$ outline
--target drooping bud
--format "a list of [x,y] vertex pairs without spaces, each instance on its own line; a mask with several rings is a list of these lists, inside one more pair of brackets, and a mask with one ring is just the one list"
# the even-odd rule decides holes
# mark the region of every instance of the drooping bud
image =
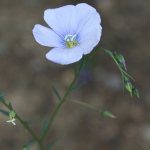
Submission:
[[137,88],[133,87],[132,90],[132,91],[139,99],[139,92]]
[[13,110],[12,109],[9,113],[9,117],[12,119],[15,118],[16,114],[17,113]]
[[22,150],[29,150],[29,149],[25,144],[22,148]]
[[115,52],[115,57],[120,64],[121,62],[121,67],[125,69],[126,70],[127,70],[124,57],[123,56],[123,55]]
[[104,110],[100,110],[102,111],[98,111],[105,117],[116,118],[116,117],[109,112]]
[[128,82],[125,82],[125,88],[127,89],[131,96],[132,98],[132,87],[133,87],[130,81],[126,81]]

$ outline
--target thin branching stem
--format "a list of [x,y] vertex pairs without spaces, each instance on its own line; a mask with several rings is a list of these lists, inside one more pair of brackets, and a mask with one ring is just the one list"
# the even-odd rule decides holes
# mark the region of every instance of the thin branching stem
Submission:
[[42,142],[44,139],[53,121],[59,109],[64,102],[66,97],[67,97],[67,96],[69,92],[76,80],[82,70],[85,66],[84,64],[76,74],[73,80],[67,90],[60,102],[56,108],[50,119],[46,128],[40,140]]
[[73,102],[81,105],[92,109],[97,111],[101,111],[99,109],[95,108],[95,107],[83,102],[77,100],[69,99],[70,100],[66,100],[66,102]]
[[86,61],[86,63],[83,63],[82,67],[81,67],[77,73],[76,73],[74,78],[72,82],[68,88],[66,92],[56,108],[50,119],[46,128],[46,129],[41,137],[40,141],[42,142],[44,139],[46,135],[47,134],[50,127],[58,111],[63,103],[64,103],[65,99],[67,96],[74,83],[82,70],[89,61],[98,51],[102,50],[107,51],[105,49],[99,48],[91,55],[90,56]]
[[[43,149],[42,145],[39,144],[40,142],[40,141],[30,128],[27,124],[27,123],[22,120],[16,112],[16,117],[27,131],[28,131],[33,138],[39,145],[40,149],[40,150],[44,150]],[[2,101],[1,102],[10,110],[11,110],[10,106],[5,103]]]
[[[100,47],[105,46],[109,47],[110,48],[115,52],[113,48],[108,45],[104,44],[102,45],[101,46],[95,51],[94,51],[86,61],[84,61],[85,57],[84,55],[83,59],[83,61],[82,59],[78,72],[77,70],[77,66],[75,66],[75,76],[73,80],[67,90],[63,97],[57,106],[51,117],[45,130],[40,139],[38,138],[37,137],[30,128],[26,122],[24,122],[16,113],[16,117],[24,127],[24,129],[26,129],[37,143],[38,143],[39,149],[40,150],[44,150],[43,145],[43,141],[48,132],[49,129],[55,117],[58,112],[58,111],[63,103],[64,103],[67,96],[76,80],[83,69],[89,61],[98,51],[103,50],[106,52],[107,52],[109,51],[103,48],[100,48]],[[131,76],[130,76],[121,68],[116,60],[113,55],[110,54],[113,59],[119,68],[120,71],[123,79],[124,75],[125,74],[134,80]],[[82,102],[75,100],[69,100],[71,101],[85,106],[93,109],[97,111],[99,111],[98,109],[92,106]],[[5,102],[1,101],[10,111],[11,109],[10,105],[7,105]],[[25,143],[25,140],[24,141]]]

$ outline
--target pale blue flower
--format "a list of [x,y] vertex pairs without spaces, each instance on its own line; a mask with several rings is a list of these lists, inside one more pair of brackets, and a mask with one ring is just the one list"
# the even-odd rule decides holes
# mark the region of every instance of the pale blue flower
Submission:
[[89,5],[84,3],[82,3],[75,6],[73,5],[69,5],[54,9],[49,9],[45,10],[44,15],[44,19],[46,22],[52,29],[43,26],[38,24],[34,26],[33,33],[36,41],[40,44],[44,46],[53,47],[46,55],[46,59],[53,61],[53,62],[65,65],[79,61],[82,57],[82,56],[87,54],[91,52],[93,48],[97,45],[100,39],[102,31],[102,28],[100,24],[101,22],[100,16],[96,10],[96,9]]

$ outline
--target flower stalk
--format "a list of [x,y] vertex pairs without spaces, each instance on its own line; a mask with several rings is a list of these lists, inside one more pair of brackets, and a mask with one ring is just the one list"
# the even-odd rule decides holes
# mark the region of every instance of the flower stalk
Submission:
[[[27,122],[25,122],[21,119],[17,113],[16,112],[15,116],[20,122],[24,127],[25,129],[26,127],[26,129],[36,142],[39,144],[40,150],[44,150],[43,147],[40,143],[40,141],[34,133],[26,123]],[[12,110],[12,107],[9,107],[11,106],[5,103],[6,102],[0,101],[10,110]]]
[[[127,77],[133,78],[127,74],[120,66],[115,58],[111,52],[103,48],[100,48],[105,45],[101,45],[86,61],[85,58],[86,57],[83,57],[78,71],[77,72],[77,67],[76,65],[75,72],[75,76],[67,90],[64,95],[62,99],[60,97],[60,101],[52,115],[43,134],[42,134],[41,138],[39,138],[35,135],[26,122],[24,122],[15,112],[15,118],[17,118],[24,127],[24,129],[26,129],[37,143],[38,143],[39,150],[44,150],[43,145],[43,141],[45,138],[59,110],[62,104],[67,101],[66,98],[70,91],[73,86],[73,85],[81,72],[86,65],[90,60],[98,51],[103,50],[109,54],[113,59],[119,68],[120,71],[122,76],[124,86],[127,88],[126,86],[126,82],[129,82],[129,78]],[[109,112],[104,110],[100,110],[92,106],[82,102],[74,100],[68,100],[93,109],[97,111],[103,115],[103,116],[108,117],[114,118],[116,117]],[[1,101],[9,110],[13,111],[12,108],[13,107],[9,104],[8,106],[5,102],[6,101]],[[133,92],[138,98],[139,96],[139,94],[137,89],[133,87]],[[14,113],[11,114],[14,116]],[[125,76],[127,75],[128,77]],[[131,95],[131,92],[130,93]]]
[[77,72],[73,80],[67,90],[60,102],[56,108],[49,121],[47,127],[40,140],[42,142],[44,139],[53,121],[58,111],[63,103],[64,103],[65,99],[67,96],[69,92],[76,80],[79,75],[84,67],[85,67],[85,64],[83,64],[83,65],[78,72],[78,74]]

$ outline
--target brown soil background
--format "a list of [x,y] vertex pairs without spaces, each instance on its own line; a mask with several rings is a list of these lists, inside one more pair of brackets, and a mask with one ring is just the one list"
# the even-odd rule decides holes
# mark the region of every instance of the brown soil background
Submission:
[[[35,24],[40,24],[47,26],[43,18],[43,11],[49,8],[55,8],[70,4],[76,5],[78,3],[85,2],[95,7],[101,16],[103,29],[100,44],[107,44],[111,46],[125,57],[128,72],[137,82],[132,82],[134,86],[138,88],[140,92],[140,100],[134,96],[132,98],[127,91],[122,92],[122,85],[120,72],[112,59],[103,51],[99,52],[91,61],[86,69],[87,72],[86,77],[87,82],[83,87],[76,91],[71,93],[68,97],[80,100],[101,109],[105,109],[109,111],[117,117],[117,119],[104,118],[101,115],[94,111],[76,104],[70,103],[65,103],[59,111],[47,136],[44,145],[56,140],[58,141],[53,150],[150,150],[150,64],[150,0],[95,0],[91,1],[69,0],[0,0],[0,91],[5,93],[4,97],[7,102],[11,102],[17,113],[26,121],[31,119],[36,116],[40,117],[30,126],[39,137],[41,134],[42,121],[45,116],[49,119],[59,102],[52,90],[51,86],[54,85],[62,97],[74,76],[74,65],[62,66],[49,61],[45,58],[45,54],[51,49],[40,45],[33,39],[32,30]],[[23,142],[23,126],[16,120],[17,127],[5,122],[10,119],[0,113],[0,150],[12,150],[16,145],[21,149]],[[33,138],[26,132],[27,142]],[[38,145],[34,144],[29,150],[36,150]],[[8,110],[1,103],[0,109]]]

